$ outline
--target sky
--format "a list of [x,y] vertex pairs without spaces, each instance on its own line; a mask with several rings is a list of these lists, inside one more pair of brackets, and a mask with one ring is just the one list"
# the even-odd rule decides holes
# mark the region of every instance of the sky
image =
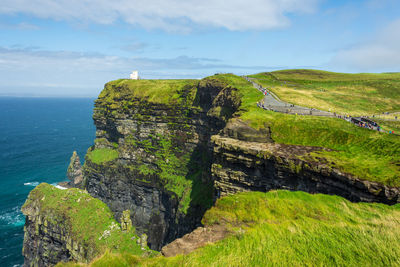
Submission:
[[108,81],[128,77],[131,71],[138,70],[141,77],[146,79],[201,78],[218,73],[234,73],[239,75],[294,68],[319,69],[341,72],[400,72],[400,0],[228,0],[62,0],[0,0],[0,96],[39,96],[96,97]]

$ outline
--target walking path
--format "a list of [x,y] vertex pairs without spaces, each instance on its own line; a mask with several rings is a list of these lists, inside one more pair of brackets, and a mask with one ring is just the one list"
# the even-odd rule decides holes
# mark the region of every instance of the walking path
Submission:
[[253,78],[250,78],[246,76],[242,77],[251,83],[257,89],[264,94],[263,100],[257,103],[257,106],[264,109],[282,113],[297,115],[308,115],[315,116],[334,117],[338,118],[343,119],[357,126],[370,129],[375,130],[382,132],[386,132],[375,122],[371,120],[367,117],[352,117],[338,114],[326,111],[318,110],[317,109],[304,107],[288,103],[281,100],[272,92],[266,88],[255,82]]

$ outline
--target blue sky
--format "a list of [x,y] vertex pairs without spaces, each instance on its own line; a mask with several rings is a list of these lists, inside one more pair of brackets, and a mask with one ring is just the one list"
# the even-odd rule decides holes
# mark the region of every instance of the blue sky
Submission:
[[236,74],[246,74],[290,68],[308,68],[347,72],[377,72],[400,71],[400,0],[333,1],[329,0],[206,0],[200,1],[160,0],[3,0],[0,6],[0,95],[27,96],[87,96],[96,97],[107,81],[127,77],[131,71],[137,69],[143,78],[201,78],[219,72],[232,72]]

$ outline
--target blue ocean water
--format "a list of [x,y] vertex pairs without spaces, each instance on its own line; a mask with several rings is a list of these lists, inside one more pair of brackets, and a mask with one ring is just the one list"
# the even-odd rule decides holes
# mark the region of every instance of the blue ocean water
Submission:
[[54,183],[66,180],[66,170],[73,150],[77,151],[82,160],[88,148],[93,144],[95,129],[92,119],[92,114],[94,99],[66,99],[44,98],[12,98],[2,97],[0,101],[0,266],[17,266],[23,264],[22,250],[24,217],[20,211],[21,207],[30,191],[41,182]]

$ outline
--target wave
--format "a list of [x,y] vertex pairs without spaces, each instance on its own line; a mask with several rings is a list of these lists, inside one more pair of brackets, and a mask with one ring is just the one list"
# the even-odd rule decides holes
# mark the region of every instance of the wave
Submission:
[[57,188],[60,189],[64,190],[68,188],[61,186],[57,183],[53,183],[50,185],[52,185]]
[[24,216],[20,210],[21,207],[17,206],[13,208],[5,211],[2,211],[0,214],[0,224],[5,225],[14,226],[16,227],[24,225],[25,221],[25,217]]
[[26,186],[31,186],[35,187],[39,185],[39,182],[35,182],[37,181],[33,182],[28,182],[23,184]]

